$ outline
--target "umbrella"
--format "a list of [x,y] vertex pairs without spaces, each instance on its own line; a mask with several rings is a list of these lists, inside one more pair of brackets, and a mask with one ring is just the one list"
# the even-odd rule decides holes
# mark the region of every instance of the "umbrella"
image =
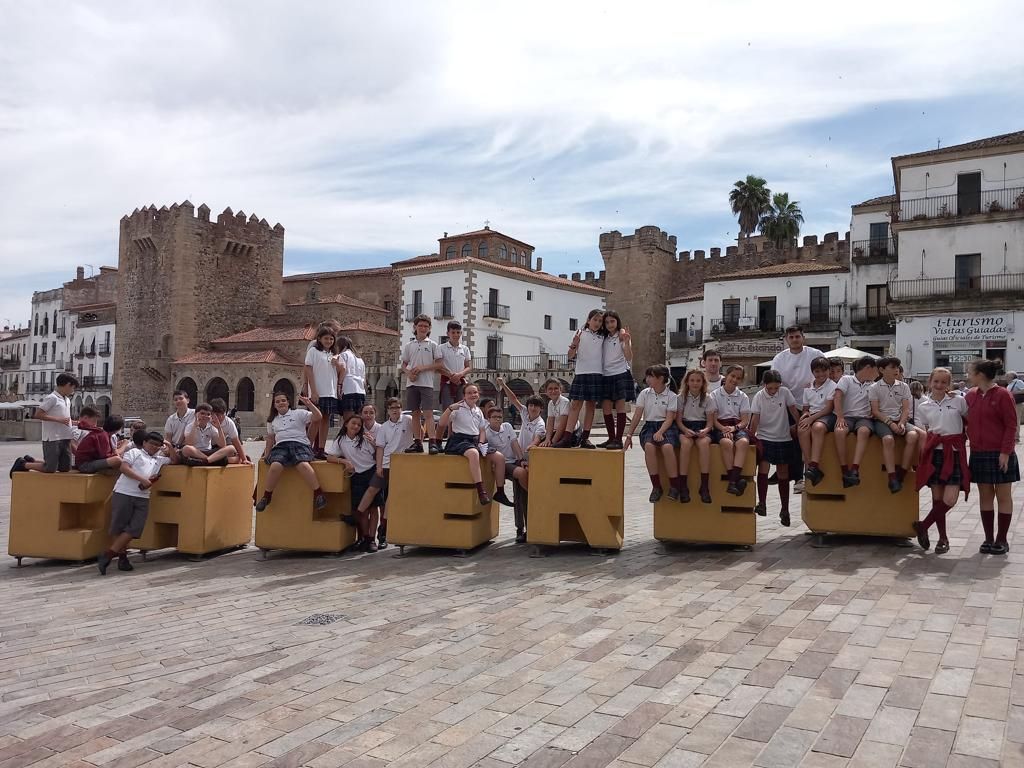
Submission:
[[823,353],[826,358],[835,359],[839,359],[845,362],[852,362],[871,354],[848,346],[844,346],[839,348],[832,350]]
[[22,407],[39,407],[42,403],[38,401],[24,400],[20,400],[9,404],[12,405]]

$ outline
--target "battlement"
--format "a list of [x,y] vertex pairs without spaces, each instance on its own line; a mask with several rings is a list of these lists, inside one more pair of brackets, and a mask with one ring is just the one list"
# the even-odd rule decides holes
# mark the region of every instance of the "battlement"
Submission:
[[[184,220],[210,224],[210,208],[204,203],[197,208],[187,199],[181,203],[174,203],[169,207],[165,205],[159,208],[152,204],[125,215],[120,220],[121,230],[133,233],[132,240],[143,239],[148,236],[140,233],[162,228],[172,223],[176,224]],[[210,226],[215,229],[227,230],[231,233],[250,232],[261,239],[265,237],[278,237],[283,238],[284,228],[279,222],[272,226],[265,218],[260,218],[253,214],[247,217],[243,210],[236,213],[228,206]],[[221,236],[228,237],[228,232],[223,232]],[[151,240],[145,246],[151,245]]]
[[656,226],[648,225],[636,229],[633,235],[624,236],[618,230],[600,234],[599,247],[602,254],[606,256],[616,250],[638,247],[645,252],[661,251],[675,256],[677,240],[675,235],[671,235]]
[[[679,251],[677,262],[696,262],[735,258],[754,254],[770,259],[775,263],[822,261],[835,261],[837,256],[846,256],[849,252],[850,233],[848,230],[841,240],[838,232],[825,233],[820,243],[818,235],[808,235],[803,237],[800,245],[796,245],[796,239],[789,247],[777,248],[761,235],[743,239],[739,245],[727,246],[723,255],[722,247],[712,247],[707,251],[702,249]],[[749,265],[741,264],[736,269],[744,268]]]
[[560,274],[557,276],[562,279],[570,279],[575,282],[586,284],[595,287],[606,288],[606,271],[602,270],[596,274],[592,271],[588,271],[584,273],[575,272],[570,275],[566,273]]

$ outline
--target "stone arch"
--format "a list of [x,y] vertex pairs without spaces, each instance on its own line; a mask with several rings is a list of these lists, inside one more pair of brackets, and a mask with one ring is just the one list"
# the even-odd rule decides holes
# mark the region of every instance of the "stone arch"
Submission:
[[230,409],[230,388],[224,379],[220,377],[215,377],[206,383],[205,392],[205,403],[213,399],[218,398],[223,399]]
[[521,401],[535,394],[533,386],[526,380],[519,377],[508,382],[508,387]]
[[73,411],[72,415],[76,418],[80,412],[83,405],[83,401],[81,395],[77,395],[73,403],[72,409]]
[[90,395],[85,398],[83,405],[88,406],[94,406],[94,402],[93,397]]
[[253,381],[248,377],[243,377],[238,383],[236,390],[235,406],[239,411],[250,412],[254,411],[255,393],[255,389]]
[[498,401],[498,390],[494,383],[486,379],[479,379],[472,382],[478,387],[480,391],[481,398],[489,398]]
[[180,390],[184,391],[188,395],[191,407],[197,404],[198,394],[198,388],[196,382],[190,377],[185,377],[180,379],[175,387],[175,391]]
[[565,379],[560,377],[556,377],[560,383],[562,387],[564,393],[568,394],[569,390],[570,390],[571,386],[570,382]]
[[294,399],[295,393],[295,387],[293,382],[289,379],[285,378],[281,378],[276,381],[273,386],[271,391],[273,392],[282,391],[288,393],[290,397]]
[[105,420],[110,415],[111,407],[111,399],[106,396],[101,396],[97,398],[95,407],[100,411]]

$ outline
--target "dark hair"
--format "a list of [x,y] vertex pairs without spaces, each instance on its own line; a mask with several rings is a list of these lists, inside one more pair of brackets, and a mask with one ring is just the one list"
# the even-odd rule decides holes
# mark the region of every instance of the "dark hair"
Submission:
[[[315,348],[319,351],[334,351],[337,344],[337,334],[333,327],[326,324],[321,324],[317,330],[315,340]],[[326,335],[331,335],[334,339],[334,345],[329,349],[325,348],[321,343],[320,339]]]
[[915,380],[910,382],[909,386],[911,391],[912,396],[916,399],[918,399],[923,395],[924,391],[924,385],[919,381]]
[[359,431],[356,438],[356,442],[357,446],[361,447],[364,439],[365,429],[363,424],[362,417],[358,414],[354,413],[345,419],[340,430],[339,430],[335,440],[336,445],[340,446],[342,437],[347,435],[347,424],[354,419],[359,420]]
[[722,358],[721,354],[717,348],[715,349],[711,349],[704,351],[701,357],[701,361],[705,361],[711,357],[718,357],[720,361]]
[[432,322],[430,317],[425,314],[419,314],[414,317],[413,322],[414,327],[420,323],[425,322],[432,327]]
[[[488,404],[494,404],[495,402],[493,398],[481,398],[478,402],[477,406],[486,414]],[[478,385],[473,384],[474,387]],[[479,392],[479,386],[478,389]]]
[[703,371],[699,369],[690,369],[684,374],[680,388],[680,395],[689,395],[689,381],[690,377],[696,375],[701,377],[701,387],[699,399],[699,405],[704,406],[708,395],[707,390],[707,378]]
[[151,431],[144,434],[143,442],[153,442],[158,443],[162,445],[164,441],[164,436],[160,433],[155,431]]
[[352,340],[346,336],[336,335],[336,342],[335,347],[338,353],[353,349]]
[[212,413],[214,408],[208,403],[203,402],[197,405],[195,409],[196,413],[201,412]]
[[544,405],[543,399],[538,395],[532,395],[527,397],[524,403],[527,406],[534,405],[539,408],[543,409]]
[[544,383],[542,388],[546,390],[549,385],[554,384],[558,386],[561,391],[562,387],[562,384],[560,380],[556,378],[548,378]]
[[877,359],[877,368],[895,367],[900,368],[902,367],[900,359],[894,356],[887,356]]
[[80,417],[95,418],[99,416],[100,412],[92,406],[86,405],[80,409],[79,415]]
[[456,330],[462,331],[462,326],[460,322],[456,320],[450,320],[447,325],[447,331]]
[[489,419],[491,416],[496,415],[503,416],[502,410],[496,407],[490,407],[486,412],[485,416]]
[[855,373],[869,367],[878,367],[878,363],[874,357],[870,355],[865,355],[854,362],[853,369]]
[[978,358],[972,361],[969,365],[975,372],[982,375],[989,381],[994,380],[999,374],[1002,367],[1002,361]]
[[823,370],[828,371],[831,367],[831,363],[829,359],[823,356],[815,358],[811,362],[811,370]]
[[55,386],[59,387],[71,384],[76,388],[80,386],[78,380],[74,375],[66,373],[61,373],[56,377]]
[[402,403],[400,399],[396,397],[391,397],[386,400],[385,405],[385,410],[389,409],[396,405],[401,407]]
[[141,448],[147,437],[148,433],[145,428],[133,430],[131,437],[133,443],[136,447]]
[[783,380],[781,373],[775,369],[770,369],[764,373],[762,377],[762,385],[774,383],[782,384]]
[[109,415],[104,419],[103,429],[105,432],[112,433],[119,432],[124,426],[124,421],[122,417],[118,415]]
[[172,393],[172,397],[183,396],[186,400],[190,400],[189,393],[182,389],[178,389]]
[[[221,398],[215,398],[210,400],[209,405],[213,413],[225,414],[227,410],[227,403]],[[198,406],[196,410],[199,410]]]
[[785,328],[784,334],[788,336],[789,334],[794,333],[800,333],[801,335],[804,333],[803,328],[799,325],[790,325]]
[[726,366],[722,373],[722,377],[727,377],[733,372],[738,370],[741,375],[741,381],[745,376],[745,371],[743,366],[736,364],[733,364]]
[[605,324],[608,317],[613,317],[616,321],[616,333],[622,330],[622,323],[620,315],[615,310],[608,310],[603,313],[602,327],[601,331],[603,335],[609,335]]
[[662,378],[668,385],[671,375],[669,368],[662,364],[656,364],[647,367],[645,371],[645,377],[652,376]]
[[268,423],[273,421],[275,417],[279,415],[278,411],[274,405],[274,402],[278,396],[284,396],[287,400],[289,408],[290,409],[294,408],[294,402],[293,397],[289,392],[282,390],[275,390],[272,395],[269,415],[267,419]]
[[829,369],[837,367],[843,369],[845,368],[844,362],[841,359],[835,358],[833,359],[829,359]]

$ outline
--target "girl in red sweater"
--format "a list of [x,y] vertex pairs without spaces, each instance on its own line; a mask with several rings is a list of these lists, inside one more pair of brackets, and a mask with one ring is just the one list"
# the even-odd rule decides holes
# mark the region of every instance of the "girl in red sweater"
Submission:
[[[1014,440],[1017,430],[1016,410],[1013,396],[994,382],[1000,367],[1000,361],[978,359],[970,364],[970,381],[974,388],[967,393],[966,398],[969,410],[968,437],[970,448],[970,470],[972,481],[979,486],[980,510],[985,536],[979,552],[987,554],[1005,555],[1009,550],[1007,539],[1012,510],[1011,484],[1020,480],[1018,462],[1014,449]],[[999,509],[997,533],[993,534],[996,501]]]

